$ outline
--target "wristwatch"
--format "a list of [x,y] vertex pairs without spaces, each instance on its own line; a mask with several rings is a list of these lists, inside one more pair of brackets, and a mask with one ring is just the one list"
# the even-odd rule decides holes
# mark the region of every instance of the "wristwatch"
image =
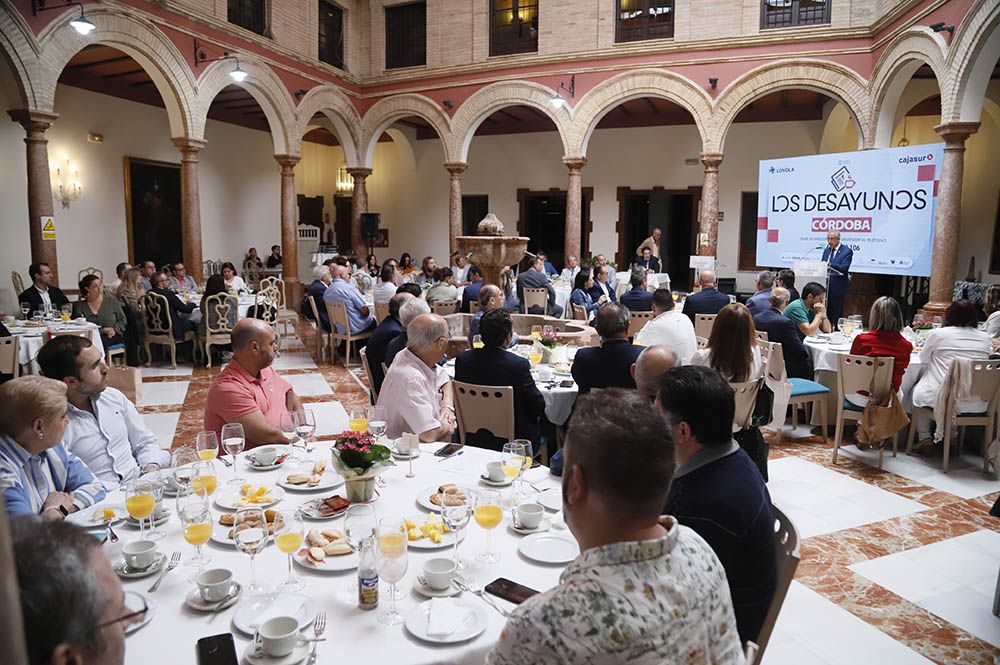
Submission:
[[60,504],[57,507],[59,511],[63,516],[64,517],[66,517],[70,514],[68,510],[65,506]]

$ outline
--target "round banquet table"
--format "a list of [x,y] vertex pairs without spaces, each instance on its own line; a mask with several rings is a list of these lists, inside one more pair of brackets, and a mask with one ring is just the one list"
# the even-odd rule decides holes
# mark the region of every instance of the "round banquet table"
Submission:
[[[248,310],[255,302],[255,296],[251,294],[240,294],[238,297],[238,320],[246,318]],[[196,323],[200,322],[203,316],[199,303],[189,316],[190,320]],[[180,297],[186,302],[191,302],[200,303],[203,294],[184,294]]]
[[100,330],[97,325],[89,322],[80,323],[72,322],[64,323],[54,322],[45,327],[27,327],[22,325],[22,321],[18,320],[7,326],[11,334],[19,338],[18,363],[23,366],[27,365],[36,359],[39,351],[47,340],[49,332],[61,332],[65,331],[78,332],[82,330],[87,332],[92,344],[101,348],[102,343]]
[[[347,587],[356,588],[356,570],[333,574],[312,572],[295,564],[295,575],[307,584],[302,591],[318,609],[327,612],[326,641],[318,643],[317,662],[388,663],[395,665],[442,663],[482,663],[501,632],[506,619],[479,598],[464,592],[459,597],[482,608],[488,625],[483,633],[466,642],[448,646],[425,643],[411,636],[402,625],[387,627],[376,620],[388,604],[388,584],[381,584],[379,607],[374,611],[362,611],[356,607],[356,595],[348,602]],[[231,621],[246,596],[217,615],[194,612],[184,605],[184,596],[195,587],[186,580],[194,570],[183,565],[167,574],[157,592],[148,592],[156,576],[122,582],[125,590],[143,594],[153,612],[150,622],[126,638],[125,663],[137,665],[172,665],[195,662],[197,639],[230,631],[234,636],[240,663],[252,636],[239,632]],[[487,461],[500,460],[500,453],[466,446],[462,455],[443,460],[432,455],[443,443],[421,444],[421,454],[413,463],[414,478],[405,479],[406,461],[381,474],[387,483],[374,503],[377,517],[408,517],[423,520],[427,513],[414,502],[421,490],[447,483],[483,488],[478,481]],[[509,529],[509,509],[502,524],[492,531],[492,548],[502,556],[498,563],[487,565],[476,562],[463,573],[483,586],[501,576],[543,592],[556,585],[564,566],[533,563],[516,552],[521,537]],[[403,616],[426,600],[411,589],[426,560],[439,556],[452,557],[452,549],[418,550],[410,547],[408,571],[398,587],[403,594],[396,607]],[[206,568],[224,567],[234,572],[234,579],[245,587],[249,582],[249,558],[233,549],[210,542],[202,550],[213,558]],[[270,543],[255,561],[258,580],[272,589],[287,577],[287,557]],[[180,551],[185,559],[195,551],[183,539],[173,499],[163,499],[174,514],[159,528],[166,533],[157,548],[167,554]],[[486,547],[486,533],[472,521],[459,548],[459,555],[470,561]],[[120,542],[102,546],[113,565],[120,560],[121,545],[139,538],[138,529],[120,523],[116,528]],[[324,492],[288,492],[276,508],[292,508],[314,498],[345,493],[343,486]],[[241,475],[256,485],[274,485],[281,475],[291,472],[289,464],[277,471],[251,472],[241,463]],[[557,493],[559,485],[544,466],[530,469],[524,477],[538,488]],[[306,528],[330,528],[343,531],[343,516],[325,521],[305,521]],[[220,492],[234,472],[217,461]],[[312,458],[329,457],[330,442],[315,444]],[[99,505],[123,505],[123,493],[118,489]],[[509,610],[514,606],[494,597],[495,601]],[[217,521],[220,510],[213,502],[213,512]],[[505,501],[512,490],[502,489]]]

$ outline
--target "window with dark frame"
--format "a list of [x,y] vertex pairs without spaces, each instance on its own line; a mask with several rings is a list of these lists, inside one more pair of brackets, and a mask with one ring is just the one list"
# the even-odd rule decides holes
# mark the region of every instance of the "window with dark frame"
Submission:
[[344,65],[344,32],[343,28],[344,16],[343,9],[328,0],[319,0],[318,56],[319,60],[340,69],[347,69]]
[[674,34],[674,0],[616,0],[616,39],[617,43],[666,38],[672,38]]
[[261,35],[265,35],[267,27],[266,22],[266,0],[227,0],[227,16],[228,22]]
[[741,198],[738,270],[743,271],[751,271],[762,270],[756,263],[758,228],[758,192],[741,192]]
[[385,8],[385,69],[421,66],[426,65],[426,2],[409,3]]
[[494,56],[538,52],[538,0],[491,0],[490,56]]
[[761,29],[828,24],[831,20],[831,14],[830,10],[831,0],[761,0]]

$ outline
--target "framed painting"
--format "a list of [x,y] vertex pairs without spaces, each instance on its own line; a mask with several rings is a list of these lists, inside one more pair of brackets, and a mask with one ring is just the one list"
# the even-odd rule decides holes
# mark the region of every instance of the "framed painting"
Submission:
[[181,191],[180,164],[156,161],[126,156],[124,162],[125,203],[130,261],[133,265],[146,260],[152,260],[159,268],[169,262],[181,261],[183,253],[181,215]]
[[372,240],[372,247],[384,248],[389,246],[389,233],[388,229],[380,228]]

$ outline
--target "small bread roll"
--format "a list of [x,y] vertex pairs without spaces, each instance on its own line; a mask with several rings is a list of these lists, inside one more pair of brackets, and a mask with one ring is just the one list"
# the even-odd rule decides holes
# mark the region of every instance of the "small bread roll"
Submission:
[[429,499],[431,503],[438,506],[442,505],[442,498],[444,495],[440,493],[436,493],[431,495]]
[[342,532],[335,530],[332,529],[328,530],[323,530],[319,532],[332,543],[339,541],[346,540],[345,536]]
[[466,501],[465,496],[461,494],[444,494],[443,497],[443,501],[445,506],[454,506],[463,505]]
[[277,511],[273,509],[268,509],[264,511],[265,520],[269,523],[273,523],[275,520],[277,515]]
[[308,550],[309,557],[318,562],[324,561],[326,557],[326,553],[323,548],[319,547],[313,547]]
[[307,483],[311,478],[310,474],[303,472],[295,472],[290,474],[286,477],[286,481],[291,484],[298,485]]
[[313,472],[314,475],[322,475],[326,468],[328,462],[324,459],[319,459],[314,463]]
[[459,490],[456,484],[444,484],[439,486],[438,492],[443,494],[448,493],[453,493]]
[[307,540],[312,546],[321,548],[329,544],[329,540],[322,535],[318,530],[312,529],[307,534]]
[[222,513],[219,518],[220,525],[232,527],[235,523],[235,513]]
[[346,542],[335,542],[327,545],[322,549],[326,555],[333,556],[341,556],[353,553],[353,548]]
[[314,475],[310,477],[306,483],[306,485],[310,487],[314,487],[318,485],[322,480],[322,476],[318,474],[314,474]]

